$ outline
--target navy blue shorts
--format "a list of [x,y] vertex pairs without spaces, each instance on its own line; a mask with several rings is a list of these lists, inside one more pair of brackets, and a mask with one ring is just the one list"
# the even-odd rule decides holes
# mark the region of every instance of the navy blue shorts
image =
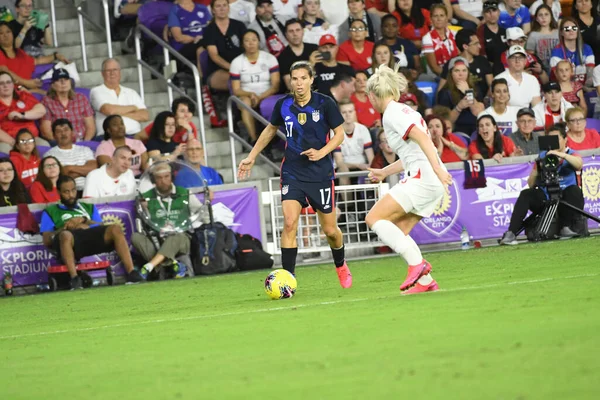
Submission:
[[281,187],[282,201],[289,200],[296,200],[305,208],[310,204],[315,211],[319,211],[325,214],[331,213],[335,206],[334,182],[330,180],[322,182],[304,182],[289,179],[281,182]]

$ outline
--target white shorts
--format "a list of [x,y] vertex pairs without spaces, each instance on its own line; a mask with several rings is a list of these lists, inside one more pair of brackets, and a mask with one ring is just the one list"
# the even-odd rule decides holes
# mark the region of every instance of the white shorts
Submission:
[[436,176],[422,176],[418,175],[414,177],[407,177],[392,187],[388,193],[396,200],[406,213],[413,213],[422,217],[429,217],[435,210],[444,196],[445,188]]

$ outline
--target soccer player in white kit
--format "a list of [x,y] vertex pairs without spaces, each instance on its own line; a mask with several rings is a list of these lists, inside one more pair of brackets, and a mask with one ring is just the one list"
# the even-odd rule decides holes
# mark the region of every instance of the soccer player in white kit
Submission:
[[408,264],[408,275],[400,287],[402,294],[411,294],[438,290],[438,285],[430,275],[431,265],[422,257],[419,247],[408,234],[420,220],[431,215],[444,195],[448,187],[452,182],[452,178],[439,158],[428,131],[427,126],[421,115],[408,106],[397,102],[401,94],[407,91],[408,82],[403,75],[382,64],[369,79],[367,85],[368,96],[374,108],[382,114],[383,126],[388,143],[399,156],[399,160],[382,169],[370,169],[369,177],[373,182],[381,181],[388,176],[405,171],[405,179],[392,187],[388,193],[375,204],[366,217],[366,223],[377,234],[381,241],[403,257]]

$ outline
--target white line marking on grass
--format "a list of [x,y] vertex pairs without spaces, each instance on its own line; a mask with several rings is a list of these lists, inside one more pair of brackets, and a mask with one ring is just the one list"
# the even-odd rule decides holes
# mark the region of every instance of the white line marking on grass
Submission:
[[[279,311],[291,310],[310,307],[332,305],[343,303],[349,303],[396,298],[400,297],[400,294],[388,296],[367,298],[347,299],[321,302],[317,303],[297,304],[286,306],[275,307],[253,310],[235,311],[224,313],[205,315],[199,315],[186,317],[140,321],[91,327],[60,330],[1,336],[0,340],[17,339],[28,337],[55,335],[69,333],[85,332],[115,328],[151,324],[158,324],[168,322],[176,322],[235,316],[253,313],[261,313]],[[503,283],[463,287],[448,289],[442,289],[438,292],[453,292],[493,288],[510,285],[533,284],[541,283],[558,280],[577,279],[581,278],[596,277],[600,275],[600,273],[568,276],[555,278],[547,278],[508,282]]]

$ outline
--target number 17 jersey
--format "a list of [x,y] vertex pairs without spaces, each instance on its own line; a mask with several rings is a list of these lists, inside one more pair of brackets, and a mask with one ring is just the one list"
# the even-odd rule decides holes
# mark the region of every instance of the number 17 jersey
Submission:
[[325,146],[329,140],[330,130],[339,127],[343,122],[342,115],[333,99],[320,93],[311,92],[311,100],[302,107],[295,102],[293,95],[288,95],[280,99],[276,104],[272,114],[270,123],[275,126],[282,127],[286,135],[286,141],[285,156],[281,166],[281,181],[289,179],[308,182],[320,182],[335,179],[332,157],[330,153],[317,162],[309,160],[307,156],[300,153],[311,148],[319,150]]

